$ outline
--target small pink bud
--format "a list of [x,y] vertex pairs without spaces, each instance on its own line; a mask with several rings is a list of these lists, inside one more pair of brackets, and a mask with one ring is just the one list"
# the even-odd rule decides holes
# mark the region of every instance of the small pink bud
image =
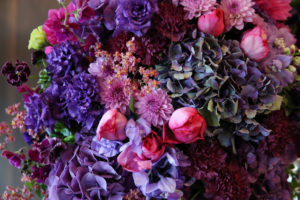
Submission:
[[260,26],[256,26],[255,28],[249,31],[245,32],[242,38],[241,44],[240,45],[245,54],[250,58],[257,62],[261,61],[268,55],[269,51],[268,45],[267,36],[265,32]]
[[224,11],[221,9],[217,9],[210,13],[206,14],[205,14],[199,17],[198,22],[198,29],[203,32],[209,34],[210,34],[216,37],[222,34],[224,30]]
[[125,116],[121,113],[116,110],[118,109],[112,109],[108,111],[102,116],[97,129],[97,138],[99,141],[102,137],[103,138],[110,140],[122,140],[126,139],[125,128],[127,124],[127,120]]

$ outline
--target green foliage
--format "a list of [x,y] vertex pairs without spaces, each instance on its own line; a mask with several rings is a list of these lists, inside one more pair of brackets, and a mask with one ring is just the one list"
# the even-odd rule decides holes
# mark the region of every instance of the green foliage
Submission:
[[54,137],[61,138],[64,142],[69,143],[74,143],[75,141],[75,137],[72,131],[62,123],[58,121],[55,125],[54,127],[54,131],[52,132],[48,129],[47,128],[47,132],[50,137]]
[[287,171],[289,175],[289,182],[291,190],[291,199],[300,199],[300,185],[299,172],[299,168],[295,168],[297,167],[293,164],[291,164],[287,170]]
[[44,69],[40,71],[39,75],[38,84],[39,84],[41,89],[44,90],[49,87],[49,86],[51,82],[51,78],[46,70],[47,69]]

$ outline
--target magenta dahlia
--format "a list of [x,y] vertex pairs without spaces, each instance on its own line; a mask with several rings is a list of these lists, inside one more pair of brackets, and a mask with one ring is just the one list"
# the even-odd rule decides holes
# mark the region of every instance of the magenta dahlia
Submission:
[[233,27],[235,27],[241,31],[244,27],[244,22],[252,22],[255,15],[255,11],[253,7],[255,3],[250,0],[222,0],[220,8],[224,11],[225,17],[225,30],[228,31]]
[[165,91],[161,89],[157,89],[157,90],[153,89],[151,92],[147,93],[141,97],[139,97],[137,102],[135,104],[137,114],[141,116],[140,117],[144,119],[153,125],[157,127],[158,126],[162,126],[165,122],[169,120],[171,115],[173,112],[173,107],[171,103],[171,99]]

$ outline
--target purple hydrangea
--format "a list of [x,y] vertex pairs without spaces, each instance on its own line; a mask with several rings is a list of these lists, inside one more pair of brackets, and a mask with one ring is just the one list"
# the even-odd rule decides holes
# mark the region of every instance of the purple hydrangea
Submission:
[[126,175],[121,176],[123,171],[114,158],[110,159],[98,153],[98,152],[91,144],[93,137],[87,137],[76,146],[69,146],[68,149],[54,165],[46,182],[48,187],[49,199],[65,200],[66,199],[112,199],[121,200],[126,191],[128,190],[129,184],[125,184]]
[[51,75],[53,79],[55,79],[59,77],[64,77],[78,73],[83,71],[84,61],[83,54],[77,45],[73,44],[70,42],[66,42],[57,45],[53,48],[52,52],[47,55],[46,61],[48,64],[47,70]]

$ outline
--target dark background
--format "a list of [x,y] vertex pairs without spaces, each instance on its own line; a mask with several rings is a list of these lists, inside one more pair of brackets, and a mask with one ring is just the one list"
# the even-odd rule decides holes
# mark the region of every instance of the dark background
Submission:
[[[30,64],[30,52],[27,47],[31,31],[38,26],[43,24],[46,19],[50,8],[56,8],[59,6],[56,0],[0,0],[0,66],[2,66],[4,62],[8,60],[14,62],[17,58]],[[0,122],[5,121],[9,122],[11,119],[5,112],[5,108],[8,106],[21,101],[21,95],[18,94],[15,88],[7,84],[3,76],[0,76]],[[6,186],[6,185],[21,186],[20,178],[21,176],[20,172],[9,164],[7,160],[1,157],[0,160],[0,194],[2,194]],[[15,142],[9,146],[9,150],[14,151],[25,145],[21,133],[17,132],[15,134],[17,137]],[[32,86],[37,80],[30,80]]]

